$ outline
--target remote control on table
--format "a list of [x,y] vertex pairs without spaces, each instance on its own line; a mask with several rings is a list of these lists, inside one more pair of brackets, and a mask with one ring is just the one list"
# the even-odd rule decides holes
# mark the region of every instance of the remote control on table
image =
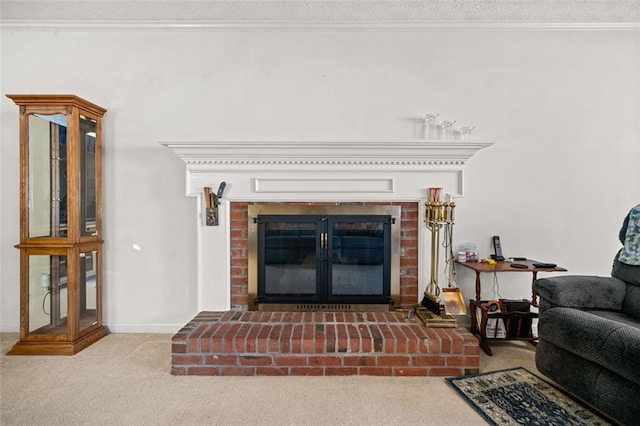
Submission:
[[522,269],[528,269],[528,266],[524,264],[514,263],[513,262],[510,266],[513,268]]

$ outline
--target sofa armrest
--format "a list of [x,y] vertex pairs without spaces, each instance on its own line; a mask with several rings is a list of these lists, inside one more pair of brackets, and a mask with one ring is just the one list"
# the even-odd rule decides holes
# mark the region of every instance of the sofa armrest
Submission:
[[541,300],[541,307],[562,306],[583,309],[621,310],[626,291],[626,283],[616,278],[609,277],[587,276],[571,275],[537,279],[533,286]]

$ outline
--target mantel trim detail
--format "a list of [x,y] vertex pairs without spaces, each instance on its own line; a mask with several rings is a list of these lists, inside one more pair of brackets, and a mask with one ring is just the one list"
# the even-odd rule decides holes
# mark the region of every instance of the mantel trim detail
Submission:
[[448,165],[465,165],[465,160],[410,160],[370,160],[366,161],[360,160],[218,160],[212,159],[208,160],[188,159],[183,159],[187,165],[194,166],[218,165],[231,166],[297,166],[318,165],[322,166],[327,165],[362,166],[425,166]]
[[319,166],[337,167],[345,170],[371,166],[409,169],[417,167],[434,166],[460,167],[479,150],[493,145],[494,141],[484,140],[459,141],[455,140],[423,140],[358,140],[294,141],[179,141],[160,142],[162,145],[172,150],[187,166],[188,170],[201,170],[210,168],[237,169],[241,170],[246,168],[272,170],[280,168]]

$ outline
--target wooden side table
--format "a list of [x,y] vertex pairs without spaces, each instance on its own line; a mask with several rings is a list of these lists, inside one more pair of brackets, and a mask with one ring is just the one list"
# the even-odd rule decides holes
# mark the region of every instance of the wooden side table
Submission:
[[[481,302],[481,273],[517,272],[532,273],[532,286],[531,305],[538,306],[537,295],[533,284],[537,279],[538,272],[567,272],[565,268],[560,267],[546,268],[538,268],[532,265],[540,262],[533,260],[515,261],[514,263],[528,265],[526,269],[512,268],[510,262],[498,262],[494,265],[478,262],[455,262],[460,266],[471,269],[475,272],[475,299],[470,299],[469,308],[471,319],[471,333],[479,335],[480,339],[480,346],[488,355],[492,355],[488,342],[492,340],[526,340],[534,344],[536,343],[531,330],[531,320],[538,317],[538,312],[505,312],[499,311],[491,312],[485,303]],[[506,333],[504,337],[497,337],[497,329],[492,338],[487,336],[487,324],[490,319],[504,320]],[[528,333],[521,333],[521,327],[525,324],[529,328]],[[476,309],[480,309],[481,319],[478,325]],[[517,330],[515,337],[507,332],[512,329]]]

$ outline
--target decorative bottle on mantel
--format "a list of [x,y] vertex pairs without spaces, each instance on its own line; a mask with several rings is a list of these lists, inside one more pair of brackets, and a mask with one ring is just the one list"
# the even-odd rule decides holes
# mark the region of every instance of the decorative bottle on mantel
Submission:
[[471,131],[476,127],[472,126],[465,126],[460,129],[460,139],[463,140],[467,140],[471,139]]
[[453,139],[453,125],[456,121],[452,120],[450,121],[443,121],[442,124],[442,138],[445,139]]
[[435,121],[439,114],[427,114],[424,119],[424,123],[423,134],[424,139],[436,139],[440,138],[440,127]]

